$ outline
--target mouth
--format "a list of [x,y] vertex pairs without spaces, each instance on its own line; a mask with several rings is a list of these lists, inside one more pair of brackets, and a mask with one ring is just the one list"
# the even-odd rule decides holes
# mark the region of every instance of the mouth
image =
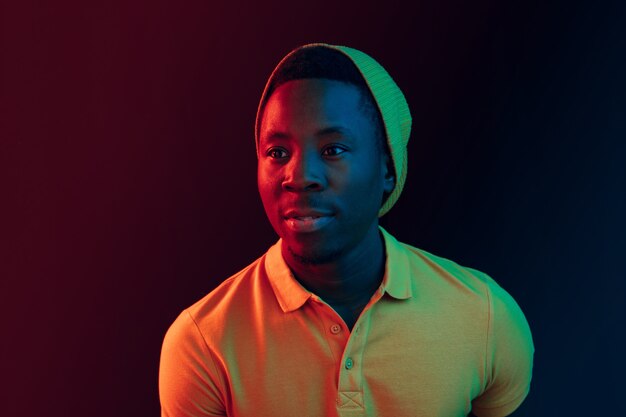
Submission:
[[326,217],[327,216],[315,215],[312,215],[308,216],[291,216],[286,219],[293,219],[305,221],[312,220],[322,217]]
[[335,218],[330,215],[312,215],[310,216],[300,216],[286,217],[285,220],[287,226],[291,231],[295,232],[304,233],[308,233],[317,231],[328,225]]

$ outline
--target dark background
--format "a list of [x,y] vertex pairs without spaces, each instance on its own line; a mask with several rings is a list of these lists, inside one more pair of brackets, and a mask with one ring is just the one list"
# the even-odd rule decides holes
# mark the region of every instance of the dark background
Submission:
[[0,416],[158,416],[157,373],[162,336],[179,312],[262,254],[277,239],[265,217],[256,188],[256,158],[252,132],[257,103],[269,72],[284,54],[299,44],[316,41],[350,45],[371,54],[388,69],[406,95],[414,117],[407,184],[400,201],[382,223],[398,239],[489,273],[518,300],[532,328],[536,350],[532,390],[515,416],[610,416],[625,415],[626,227],[626,7],[624,2],[517,3],[498,1],[371,2],[288,4],[193,1],[111,2],[47,2],[34,0],[0,4],[0,183],[1,187],[0,332]]

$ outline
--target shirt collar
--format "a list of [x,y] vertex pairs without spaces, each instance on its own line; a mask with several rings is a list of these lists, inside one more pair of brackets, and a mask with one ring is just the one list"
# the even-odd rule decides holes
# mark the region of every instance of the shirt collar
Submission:
[[271,247],[266,254],[265,263],[265,269],[271,285],[280,306],[284,312],[291,312],[301,307],[313,294],[307,290],[296,280],[281,254],[282,238],[278,242]]
[[399,242],[383,228],[379,226],[385,242],[386,256],[385,272],[381,286],[386,293],[392,297],[398,299],[407,299],[413,297],[410,275],[409,260],[407,256],[407,251],[400,242]]
[[[285,312],[291,312],[301,307],[313,294],[307,290],[296,280],[281,254],[282,238],[266,252],[265,263],[265,269],[270,283],[281,309]],[[407,254],[401,243],[380,226],[379,227],[385,242],[386,255],[385,272],[381,286],[383,292],[396,299],[407,299],[412,297],[412,291]]]

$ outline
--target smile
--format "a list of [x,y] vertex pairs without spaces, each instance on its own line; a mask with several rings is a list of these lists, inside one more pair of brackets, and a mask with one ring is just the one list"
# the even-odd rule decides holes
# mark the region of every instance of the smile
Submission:
[[317,231],[324,227],[328,224],[333,220],[333,216],[304,216],[302,217],[292,217],[285,219],[288,228],[293,231],[302,233],[307,232],[312,232]]

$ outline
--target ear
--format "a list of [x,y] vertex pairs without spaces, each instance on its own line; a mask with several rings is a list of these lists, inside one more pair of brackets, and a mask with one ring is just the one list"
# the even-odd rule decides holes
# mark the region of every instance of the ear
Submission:
[[395,171],[393,165],[389,156],[385,154],[384,159],[384,183],[383,185],[385,194],[390,194],[393,190],[395,186]]

